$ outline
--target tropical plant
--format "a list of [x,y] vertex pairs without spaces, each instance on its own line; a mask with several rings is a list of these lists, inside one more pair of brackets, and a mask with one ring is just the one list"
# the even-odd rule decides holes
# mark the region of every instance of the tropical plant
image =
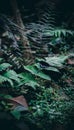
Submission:
[[[73,33],[74,35],[74,32],[67,26],[59,24],[57,24],[57,13],[56,11],[54,2],[48,2],[44,0],[42,1],[45,1],[46,5],[42,6],[44,9],[44,11],[37,6],[36,10],[38,13],[38,20],[34,23],[30,23],[25,25],[25,30],[24,27],[21,17],[20,9],[18,14],[17,12],[18,6],[17,0],[11,1],[11,6],[13,3],[13,10],[15,9],[14,13],[15,19],[18,24],[18,25],[13,22],[7,17],[4,15],[0,14],[0,58],[0,72],[0,120],[4,118],[3,122],[9,118],[8,114],[9,115],[16,118],[12,120],[10,117],[11,122],[14,120],[15,124],[19,122],[19,126],[21,130],[25,129],[24,123],[24,122],[28,122],[29,126],[32,124],[32,130],[33,130],[33,126],[37,126],[37,130],[42,130],[40,129],[47,130],[51,129],[50,130],[54,129],[53,126],[58,129],[59,129],[60,123],[63,127],[63,124],[68,126],[70,123],[72,126],[74,115],[74,97],[73,99],[74,93],[74,84],[73,80],[74,74],[74,55],[70,53],[67,54],[66,51],[69,47],[72,48],[72,37],[74,41]],[[34,53],[35,58],[35,62],[31,64],[30,63],[30,55],[28,55],[29,50]],[[27,61],[28,65],[24,64],[24,59],[25,57],[25,62]],[[28,43],[27,36],[30,42],[30,47]],[[54,55],[56,54],[50,55],[55,52],[59,54]],[[60,47],[60,55],[58,50]],[[40,54],[40,59],[38,54]],[[24,58],[23,55],[23,51],[24,53]],[[18,22],[17,18],[19,18]],[[19,24],[19,20],[21,21]],[[26,55],[26,51],[27,51],[27,55]],[[63,48],[64,52],[62,50]],[[70,42],[71,44],[69,45]],[[10,130],[12,129],[11,127]]]
[[[20,81],[17,73],[13,70],[12,69],[12,65],[11,65],[8,63],[0,63],[0,82],[1,86],[4,82],[8,82],[10,85],[11,86],[13,87],[14,85],[13,81],[15,81],[17,83],[21,82]],[[2,59],[1,58],[1,60],[2,60]],[[0,60],[0,62],[1,62],[1,61]]]
[[[68,42],[65,41],[68,39],[70,38],[68,37],[73,37],[74,35],[74,31],[69,29],[69,28],[62,24],[58,25],[57,22],[57,16],[58,14],[56,10],[55,3],[51,1],[49,2],[45,2],[48,4],[44,5],[44,10],[41,10],[43,9],[37,7],[38,15],[39,18],[37,22],[28,24],[26,27],[26,29],[32,30],[27,32],[29,33],[27,35],[30,42],[31,40],[31,48],[34,49],[36,56],[41,56],[41,58],[43,54],[43,57],[47,55],[46,54],[52,53],[51,52],[50,50],[54,49],[52,50],[54,50],[54,54],[56,49],[59,50],[59,48],[61,48],[66,51],[68,47],[67,48],[64,46],[68,45],[69,47]],[[56,40],[59,38],[61,40]],[[59,46],[57,49],[56,46]],[[54,42],[51,41],[55,40],[54,41]],[[61,46],[62,44],[62,48]],[[63,21],[62,22],[63,24]],[[57,52],[58,54],[58,51]]]

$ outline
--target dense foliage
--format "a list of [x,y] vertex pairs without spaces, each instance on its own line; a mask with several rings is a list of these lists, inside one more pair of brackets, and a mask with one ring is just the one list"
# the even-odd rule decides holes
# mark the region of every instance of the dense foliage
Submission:
[[[9,122],[13,122],[14,125],[15,123],[15,128],[11,128],[11,127],[8,129],[14,130],[12,129],[22,130],[25,128],[26,130],[30,128],[31,129],[33,130],[33,127],[38,130],[42,129],[43,130],[56,130],[63,129],[68,130],[73,129],[74,113],[74,83],[73,79],[74,75],[74,56],[73,52],[74,42],[74,31],[71,24],[71,26],[69,26],[66,22],[63,26],[63,20],[59,26],[57,16],[58,15],[55,4],[52,2],[48,2],[48,3],[44,9],[44,10],[39,9],[39,4],[37,7],[38,16],[37,21],[28,23],[25,23],[25,30],[24,30],[16,24],[15,25],[14,20],[10,20],[6,15],[0,14],[0,121],[2,121],[6,120]],[[23,58],[23,53],[26,48],[23,48],[21,35],[20,34],[20,30],[22,30],[24,36],[28,38],[33,56],[33,62],[28,62],[27,66],[26,63],[25,65],[26,60],[31,60],[24,57]],[[25,58],[25,62],[24,63],[24,58]]]

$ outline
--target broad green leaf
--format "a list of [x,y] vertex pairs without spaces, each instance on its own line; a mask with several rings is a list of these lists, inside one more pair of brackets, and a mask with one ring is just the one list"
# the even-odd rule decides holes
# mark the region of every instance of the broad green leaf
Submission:
[[21,79],[21,81],[25,81],[25,83],[31,81],[35,81],[35,80],[34,76],[29,73],[23,72],[24,73],[20,73],[19,76]]
[[53,67],[49,67],[45,68],[45,70],[57,72],[59,72],[59,70],[57,68]]
[[7,71],[4,75],[6,77],[15,81],[19,83],[20,82],[20,78],[19,78],[17,73],[15,71],[11,70]]
[[20,83],[17,87],[18,87],[24,84],[27,85],[28,85],[34,88],[35,90],[35,85],[38,86],[39,85],[36,81],[34,76],[29,73],[23,72],[24,73],[20,73],[19,76],[21,78],[21,82]]
[[68,59],[68,56],[56,56],[52,57],[49,57],[45,58],[47,63],[52,66],[57,67],[62,67],[64,62],[65,62],[66,59]]
[[30,74],[26,72],[21,72],[23,73],[18,74],[19,78],[28,80],[32,80],[33,79],[34,81],[34,76],[33,76]]
[[38,70],[33,66],[24,66],[24,69],[28,71],[32,74],[36,74],[35,75],[37,74],[39,70]]
[[47,80],[51,80],[51,78],[47,75],[43,73],[43,72],[38,70],[36,67],[32,66],[24,66],[24,69],[31,73],[32,74],[39,77],[44,79]]
[[46,80],[51,80],[51,78],[47,75],[42,72],[39,72],[37,75],[37,76]]

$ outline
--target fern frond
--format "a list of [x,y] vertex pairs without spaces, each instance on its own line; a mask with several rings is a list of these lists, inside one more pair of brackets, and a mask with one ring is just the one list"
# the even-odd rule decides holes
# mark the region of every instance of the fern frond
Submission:
[[55,37],[59,37],[57,38],[62,37],[71,36],[69,35],[73,36],[74,34],[74,32],[70,30],[68,30],[64,28],[63,29],[61,28],[54,28],[54,29],[50,31],[51,30],[45,30],[44,34],[46,37],[48,36]]
[[5,77],[12,80],[16,81],[18,84],[20,81],[19,77],[18,79],[18,75],[14,70],[10,70],[5,73],[4,74]]
[[9,78],[8,78],[1,75],[0,76],[0,84],[5,83],[3,82],[8,82],[12,87],[13,85],[12,79],[11,81]]
[[[55,6],[53,2],[49,2],[47,6],[45,6],[44,10],[40,8],[40,11],[38,7],[37,8],[38,13],[39,11],[38,16],[38,21],[35,23],[31,23],[26,26],[26,29],[28,29],[32,31],[28,33],[27,36],[28,38],[31,42],[31,48],[35,50],[35,54],[37,57],[37,51],[39,54],[40,50],[43,51],[43,46],[49,42],[47,41],[51,39],[49,38],[53,35],[51,35],[51,31],[53,31],[55,27],[55,14],[56,14],[55,10]],[[47,37],[45,32],[47,31],[50,31],[50,34],[48,38]],[[47,53],[47,52],[48,51],[44,52]]]
[[[20,58],[21,60],[22,58],[21,59],[22,55],[22,52],[19,50],[22,50],[20,46],[21,42],[20,43],[19,45],[17,38],[16,39],[16,35],[20,34],[19,33],[19,28],[21,27],[19,27],[15,24],[13,24],[15,23],[11,21],[6,15],[0,14],[0,19],[1,23],[0,24],[0,28],[2,29],[1,34],[2,32],[1,36],[1,40],[2,38],[0,47],[2,52],[2,56],[4,56],[4,59],[11,64],[13,63],[16,68],[20,68],[20,66],[21,66],[19,62],[21,62]],[[17,33],[16,31],[17,29]]]
[[1,64],[0,65],[0,71],[2,71],[7,69],[13,66],[8,63],[3,63]]
[[[21,82],[20,81],[20,79],[17,73],[13,70],[11,70],[12,65],[11,65],[8,63],[3,63],[1,64],[0,65],[0,84],[3,84],[4,82],[8,82],[12,87],[15,83],[16,82],[17,83]],[[14,81],[15,81],[15,82],[14,82]]]
[[59,29],[58,27],[56,30],[55,28],[52,32],[55,37],[62,37],[62,36],[66,37],[68,35],[73,35],[73,31],[65,29],[60,29],[62,28]]

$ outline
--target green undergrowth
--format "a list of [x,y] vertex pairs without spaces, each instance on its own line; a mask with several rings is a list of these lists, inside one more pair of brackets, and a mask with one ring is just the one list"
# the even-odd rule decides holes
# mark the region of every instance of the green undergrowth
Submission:
[[[73,96],[74,98],[73,78],[74,74],[73,73],[74,69],[73,66],[68,64],[68,60],[70,60],[72,56],[73,55],[65,56],[64,55],[60,56],[48,57],[44,59],[38,59],[37,57],[35,64],[31,65],[23,66],[22,71],[21,73],[20,70],[16,71],[10,63],[5,62],[3,58],[0,58],[0,101],[0,110],[6,112],[10,113],[12,116],[18,120],[22,119],[22,118],[29,123],[31,123],[41,129],[47,129],[54,123],[58,122],[58,123],[67,125],[67,124],[72,122],[73,121],[74,101]],[[25,109],[23,112],[22,109],[23,109],[22,106],[25,107],[24,105],[20,106],[20,111],[19,108],[15,109],[12,108],[13,104],[12,100],[10,103],[9,100],[22,95],[23,95],[27,102],[28,106],[28,109],[25,113]],[[21,102],[22,104],[22,99]]]

